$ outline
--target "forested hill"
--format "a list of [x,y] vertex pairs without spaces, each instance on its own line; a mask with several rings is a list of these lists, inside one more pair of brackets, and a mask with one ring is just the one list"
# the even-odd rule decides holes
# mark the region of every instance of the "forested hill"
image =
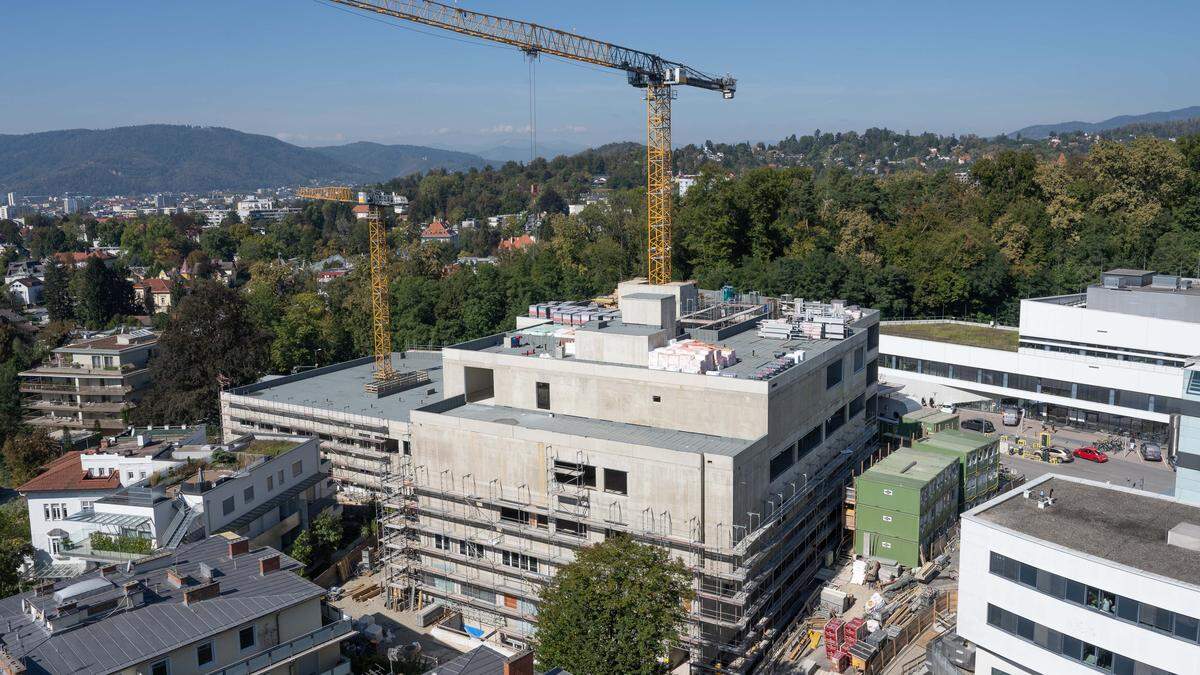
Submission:
[[1154,112],[1135,115],[1124,115],[1093,123],[1078,121],[1073,121],[1027,126],[1010,135],[1031,139],[1042,139],[1054,134],[1071,133],[1075,132],[1102,133],[1133,125],[1151,125],[1200,118],[1200,105],[1175,110]]
[[369,175],[369,181],[380,181],[437,168],[455,171],[484,167],[489,161],[475,154],[411,145],[388,145],[370,142],[357,142],[336,146],[316,147],[311,149]]
[[200,191],[303,184],[312,181],[374,182],[413,172],[441,168],[460,169],[484,164],[482,159],[462,153],[412,146],[381,146],[369,144],[371,152],[363,152],[363,163],[353,162],[354,146],[324,149],[302,148],[265,135],[251,134],[225,128],[172,125],[144,125],[101,130],[76,129],[20,135],[0,135],[0,191],[39,194],[56,194],[69,191],[97,195]]

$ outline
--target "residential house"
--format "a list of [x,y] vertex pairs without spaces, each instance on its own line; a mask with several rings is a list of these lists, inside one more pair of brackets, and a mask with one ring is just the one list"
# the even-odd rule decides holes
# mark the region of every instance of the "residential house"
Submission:
[[256,673],[308,675],[349,675],[351,665],[341,654],[339,644],[356,633],[347,617],[326,624],[325,589],[299,576],[301,564],[269,547],[253,547],[245,537],[218,535],[178,548],[173,555],[102,568],[80,579],[44,584],[29,591],[0,600],[0,619],[5,627],[0,639],[0,672],[10,675],[29,673],[65,673],[162,675]]
[[30,260],[23,260],[9,263],[6,269],[5,276],[5,284],[9,284],[18,279],[26,277],[32,277],[44,279],[44,265],[36,261]]
[[499,243],[498,248],[499,252],[516,251],[523,250],[535,244],[537,240],[535,236],[527,233],[516,237],[511,237],[504,239]]
[[43,292],[43,282],[35,277],[29,276],[16,279],[8,284],[9,293],[24,306],[41,304]]
[[147,308],[152,307],[155,314],[168,311],[172,305],[172,294],[175,284],[173,279],[157,277],[143,279],[133,284],[133,290],[137,301]]
[[111,331],[88,336],[52,350],[50,358],[40,365],[21,373],[20,391],[24,394],[23,406],[34,415],[26,418],[26,423],[54,428],[121,430],[126,427],[125,415],[127,410],[137,405],[150,382],[147,362],[157,351],[157,334],[150,330],[141,329],[130,332]]
[[436,219],[421,231],[421,237],[422,243],[437,242],[447,242],[453,244],[457,244],[458,233],[444,222]]
[[364,204],[358,204],[353,207],[352,211],[357,221],[367,218],[371,212],[371,206]]
[[54,254],[54,258],[62,265],[77,268],[81,268],[85,267],[89,259],[96,258],[100,260],[110,267],[116,259],[115,255],[99,250],[93,250],[85,252],[61,252]]

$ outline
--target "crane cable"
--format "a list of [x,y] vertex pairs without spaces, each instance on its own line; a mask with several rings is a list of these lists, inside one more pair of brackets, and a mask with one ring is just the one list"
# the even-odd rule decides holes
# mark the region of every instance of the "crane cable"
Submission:
[[530,144],[530,164],[536,159],[536,129],[537,125],[536,106],[536,69],[535,64],[539,55],[537,51],[529,50],[524,53],[528,64],[529,92]]

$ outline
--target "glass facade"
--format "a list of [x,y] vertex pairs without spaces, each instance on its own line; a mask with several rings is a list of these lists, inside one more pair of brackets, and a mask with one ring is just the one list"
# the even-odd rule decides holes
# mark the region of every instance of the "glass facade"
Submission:
[[1031,643],[1054,654],[1080,663],[1098,671],[1120,675],[1175,675],[1170,672],[1137,661],[1044,626],[1026,618],[988,603],[987,608],[987,624],[993,627]]
[[1169,611],[1051,573],[993,552],[990,555],[990,572],[1053,597],[1150,630],[1194,644],[1198,642],[1198,619],[1193,617]]

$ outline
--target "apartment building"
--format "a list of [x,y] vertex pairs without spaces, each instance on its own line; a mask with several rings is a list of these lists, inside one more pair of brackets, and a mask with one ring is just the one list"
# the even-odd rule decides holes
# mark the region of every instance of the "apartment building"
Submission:
[[[1200,417],[1200,403],[1184,397],[1184,368],[1200,351],[1200,282],[1143,270],[1115,269],[1102,273],[1099,283],[1078,294],[1021,300],[1018,330],[943,323],[937,339],[914,337],[914,322],[886,322],[881,329],[881,377],[944,403],[1007,403],[1020,406],[1031,419],[1126,432],[1141,439],[1165,441],[1173,434],[1172,416]],[[979,333],[988,334],[983,347]]]
[[332,477],[339,487],[339,495],[348,500],[364,501],[380,495],[387,476],[399,471],[400,458],[410,450],[409,416],[412,410],[442,399],[441,355],[436,352],[409,352],[392,354],[396,369],[408,374],[403,390],[384,397],[367,396],[362,387],[372,379],[373,357],[367,357],[228,390],[221,393],[222,428],[227,441],[247,433],[263,439],[313,436],[318,438],[323,457],[330,463]]
[[961,530],[961,552],[957,620],[959,635],[977,646],[975,672],[980,675],[1085,674],[1099,671],[1121,675],[1195,675],[1200,672],[1200,507],[1162,495],[1075,478],[1049,474],[963,514]]
[[287,547],[324,509],[338,510],[327,464],[322,464],[316,439],[265,441],[246,436],[224,445],[207,444],[203,425],[191,430],[144,430],[119,438],[103,440],[99,448],[65,454],[17,490],[27,497],[35,559],[27,576],[42,578],[70,578],[104,564],[138,559],[219,532],[232,532],[248,538],[253,546]]
[[100,429],[107,432],[123,430],[127,425],[127,411],[137,405],[149,383],[148,361],[157,351],[157,333],[144,329],[130,332],[116,331],[85,337],[53,350],[49,359],[37,367],[20,373],[21,381],[19,386],[27,414],[26,423],[58,429]]
[[179,548],[173,554],[122,565],[109,565],[79,579],[44,584],[31,591],[0,600],[0,674],[13,675],[29,673],[86,674],[190,675],[194,674],[349,675],[350,662],[341,655],[339,643],[355,634],[348,618],[327,623],[322,600],[326,590],[298,576],[300,564],[269,547],[252,547],[244,537],[217,535]]
[[763,298],[724,299],[684,282],[655,287],[633,281],[619,287],[620,318],[570,325],[523,319],[521,329],[442,350],[444,400],[410,411],[411,451],[386,503],[385,538],[389,601],[398,604],[439,602],[461,612],[467,631],[494,632],[515,648],[525,645],[536,628],[539,590],[579,547],[619,534],[666,548],[692,570],[696,595],[681,646],[671,657],[696,672],[749,672],[775,635],[797,611],[842,538],[841,504],[845,485],[876,448],[876,312],[853,307]]

